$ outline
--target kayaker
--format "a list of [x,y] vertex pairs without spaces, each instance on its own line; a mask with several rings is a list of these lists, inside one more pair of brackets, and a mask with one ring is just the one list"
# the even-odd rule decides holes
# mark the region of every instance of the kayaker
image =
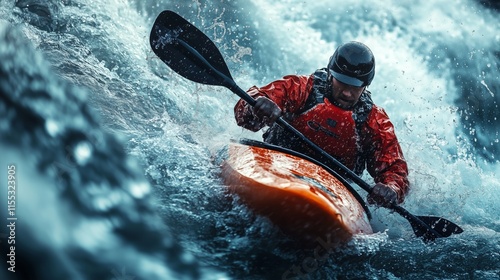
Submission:
[[263,134],[264,141],[303,153],[324,162],[321,156],[317,155],[304,143],[294,135],[281,128],[275,121],[281,116],[313,142],[359,175],[366,169],[374,179],[375,184],[368,198],[369,203],[385,206],[402,203],[409,189],[408,168],[394,130],[394,127],[384,109],[374,104],[371,98],[371,94],[366,88],[372,82],[375,72],[375,60],[372,52],[367,46],[359,42],[348,42],[338,47],[330,59],[327,68],[318,69],[312,75],[289,75],[260,88],[253,86],[247,92],[257,100],[254,108],[243,100],[238,101],[234,109],[237,124],[252,131],[257,131],[267,126],[270,128]]

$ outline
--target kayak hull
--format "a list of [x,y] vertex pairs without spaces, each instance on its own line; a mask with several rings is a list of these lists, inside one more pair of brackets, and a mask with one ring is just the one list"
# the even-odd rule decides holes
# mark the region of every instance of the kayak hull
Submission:
[[302,158],[279,151],[236,143],[231,143],[228,147],[227,159],[222,164],[222,177],[231,192],[239,196],[246,205],[258,214],[266,217],[287,235],[308,245],[327,241],[333,247],[340,246],[348,242],[356,234],[369,234],[373,232],[364,209],[345,185],[333,175],[320,166]]

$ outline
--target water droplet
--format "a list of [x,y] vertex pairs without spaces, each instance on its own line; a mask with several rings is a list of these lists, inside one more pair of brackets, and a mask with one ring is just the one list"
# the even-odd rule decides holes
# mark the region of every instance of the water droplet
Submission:
[[45,123],[45,128],[49,135],[53,137],[55,137],[58,133],[59,135],[60,129],[59,124],[55,121],[51,119],[47,119]]
[[142,198],[143,197],[147,194],[148,194],[150,190],[150,185],[145,182],[133,182],[129,187],[130,192],[132,196],[138,199]]
[[74,157],[77,163],[82,166],[86,164],[89,160],[92,154],[92,150],[93,150],[92,146],[86,141],[84,141],[77,144],[74,150]]

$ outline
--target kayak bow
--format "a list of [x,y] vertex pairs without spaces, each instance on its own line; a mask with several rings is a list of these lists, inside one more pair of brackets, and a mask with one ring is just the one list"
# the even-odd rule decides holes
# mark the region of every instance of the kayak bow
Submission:
[[237,143],[231,143],[228,148],[228,158],[223,162],[222,176],[230,191],[238,195],[246,205],[257,213],[268,218],[275,225],[286,234],[307,244],[313,243],[319,239],[328,239],[330,243],[339,246],[346,243],[356,234],[369,234],[373,232],[363,207],[344,184],[336,177],[321,167],[305,159],[279,151]]

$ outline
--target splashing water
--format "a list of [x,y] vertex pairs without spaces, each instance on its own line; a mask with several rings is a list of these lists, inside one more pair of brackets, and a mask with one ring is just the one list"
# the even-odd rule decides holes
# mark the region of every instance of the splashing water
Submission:
[[[306,279],[500,279],[500,203],[499,158],[500,152],[498,116],[500,22],[498,12],[470,0],[403,3],[399,1],[175,1],[43,1],[3,1],[0,7],[0,56],[2,60],[0,112],[1,182],[6,182],[5,166],[15,163],[19,171],[17,204],[19,211],[18,248],[19,274],[71,279],[88,278],[105,279],[285,279],[295,277]],[[243,88],[262,85],[289,73],[309,74],[326,64],[335,47],[344,41],[357,40],[368,44],[376,56],[377,74],[370,88],[375,103],[385,108],[394,123],[409,165],[412,190],[403,206],[415,214],[442,216],[463,226],[465,233],[427,244],[415,238],[406,220],[384,209],[373,209],[375,235],[357,236],[347,247],[318,260],[312,252],[295,250],[288,239],[264,218],[255,215],[235,198],[227,194],[218,177],[214,152],[234,137],[261,138],[236,126],[231,110],[238,98],[223,88],[199,85],[181,78],[162,63],[149,48],[149,32],[156,15],[167,8],[176,11],[205,32],[220,48],[237,83]],[[0,232],[3,258],[8,233]],[[15,275],[3,268],[2,279]]]

